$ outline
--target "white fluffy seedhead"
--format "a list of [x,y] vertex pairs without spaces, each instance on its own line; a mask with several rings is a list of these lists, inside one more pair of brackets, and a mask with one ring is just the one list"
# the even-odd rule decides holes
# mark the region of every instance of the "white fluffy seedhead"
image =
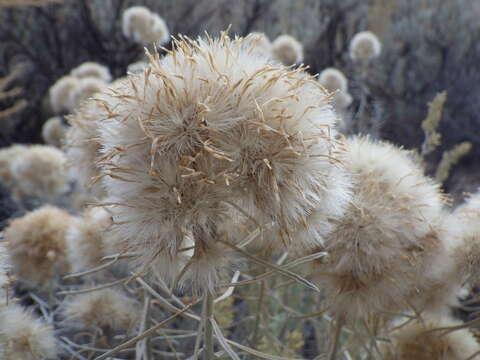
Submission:
[[350,43],[349,51],[350,57],[354,60],[360,60],[367,61],[379,56],[380,55],[382,46],[380,41],[377,36],[373,33],[369,31],[363,31],[355,34]]
[[140,315],[137,307],[134,301],[122,292],[111,289],[105,289],[89,293],[74,296],[66,300],[62,306],[65,319],[68,323],[73,323],[74,325],[86,328],[100,328],[105,331],[124,331],[132,328],[138,320]]
[[2,349],[0,347],[0,354],[3,360],[57,360],[56,340],[55,340],[53,328],[34,316],[29,312],[18,306],[12,305],[0,311],[0,344],[3,348],[3,354],[1,354]]
[[320,74],[318,79],[319,83],[323,86],[330,92],[334,92],[338,90],[342,92],[348,92],[348,81],[344,74],[339,70],[335,68],[331,67],[323,70]]
[[52,109],[55,114],[61,114],[70,112],[72,110],[71,103],[71,95],[79,85],[80,80],[75,77],[66,75],[62,77],[55,82],[53,86],[49,90],[49,94],[50,104]]
[[160,45],[164,44],[169,41],[170,35],[168,28],[164,20],[157,14],[151,12],[148,8],[141,6],[133,6],[124,11],[122,19],[122,26],[123,34],[128,38],[136,42],[146,45],[153,43]]
[[127,74],[136,74],[144,72],[145,70],[148,66],[149,65],[148,62],[144,61],[138,61],[128,65],[127,70]]
[[68,257],[69,261],[74,272],[84,271],[100,265],[102,257],[108,255],[105,251],[104,236],[112,222],[110,213],[103,208],[99,207],[94,207],[86,210],[81,218],[76,218],[70,225],[66,235],[66,241]]
[[273,56],[272,51],[272,44],[270,40],[265,33],[258,32],[254,32],[247,35],[244,40],[244,45],[248,52],[255,56],[260,56],[270,58]]
[[[75,181],[80,191],[101,199],[105,193],[98,179],[99,173],[97,161],[100,156],[100,145],[97,134],[98,122],[105,112],[101,93],[95,94],[96,100],[87,101],[80,106],[75,113],[67,118],[71,126],[67,133],[65,150],[67,159],[68,175],[69,179]],[[122,82],[126,81],[124,77],[116,80],[108,86],[114,87],[118,87]]]
[[468,328],[459,329],[452,331],[436,331],[434,329],[454,327],[462,325],[461,321],[454,320],[449,317],[438,317],[422,315],[422,319],[411,320],[407,323],[396,323],[396,329],[387,335],[390,339],[391,343],[382,342],[380,349],[383,360],[457,360],[474,359],[471,356],[480,351],[480,346],[477,341]]
[[457,243],[455,249],[453,250],[455,259],[457,265],[455,271],[457,278],[456,282],[459,283],[468,279],[477,286],[480,282],[480,192],[477,192],[469,197],[465,202],[453,211],[446,219],[446,225],[450,230],[450,235],[452,239],[456,239]]
[[67,130],[68,130],[68,126],[64,123],[62,117],[57,116],[47,120],[44,124],[42,128],[42,137],[45,143],[59,148],[63,146]]
[[77,78],[86,78],[91,77],[99,79],[106,83],[112,82],[112,76],[108,67],[102,65],[95,62],[84,62],[72,70],[70,74]]
[[335,105],[336,109],[341,110],[343,110],[349,107],[353,101],[353,99],[349,92],[340,92],[336,94],[333,100]]
[[353,317],[366,317],[386,311],[396,311],[406,309],[412,304],[423,306],[419,292],[425,292],[440,281],[442,268],[448,266],[445,239],[441,234],[439,223],[442,215],[442,199],[437,185],[423,175],[420,168],[410,159],[407,153],[388,143],[374,142],[363,136],[347,140],[347,153],[343,163],[354,179],[353,198],[344,216],[336,222],[336,229],[328,236],[324,247],[318,250],[328,251],[328,256],[317,262],[314,267],[318,273],[318,278],[325,287],[328,299],[337,313]]
[[272,48],[273,55],[276,60],[280,61],[284,65],[288,66],[301,63],[303,60],[303,46],[298,40],[293,37],[289,35],[284,34],[279,36],[273,41]]
[[51,206],[45,206],[12,221],[5,231],[5,239],[8,243],[8,248],[13,274],[28,285],[44,288],[54,286],[57,278],[69,272],[70,268],[66,258],[65,235],[71,220],[71,216],[64,210]]
[[[224,34],[220,39],[194,41],[185,39],[175,42],[174,49],[161,60],[155,57],[145,73],[136,75],[116,84],[100,96],[103,109],[97,113],[102,157],[99,163],[104,186],[107,191],[115,222],[109,235],[123,240],[126,248],[141,254],[140,264],[156,263],[156,270],[170,281],[174,281],[185,263],[189,264],[181,279],[189,279],[196,287],[212,290],[221,271],[230,261],[228,249],[219,240],[236,242],[237,226],[246,218],[237,211],[238,207],[261,223],[273,223],[287,245],[298,248],[315,246],[321,242],[313,230],[311,238],[306,237],[300,241],[288,236],[289,229],[299,230],[307,225],[305,220],[314,209],[322,207],[323,214],[334,217],[341,213],[348,198],[348,181],[335,158],[339,153],[334,129],[336,117],[318,83],[301,69],[289,70],[282,66],[272,66],[268,59],[250,56],[241,39],[232,41]],[[185,245],[190,240],[194,245],[193,257],[186,255]]]
[[14,177],[12,173],[11,166],[12,162],[18,157],[23,155],[29,149],[26,145],[13,145],[9,147],[0,149],[0,181],[3,185],[11,188],[14,184]]
[[11,170],[15,183],[15,189],[18,196],[25,197],[51,198],[62,194],[68,190],[68,185],[66,173],[66,158],[64,153],[55,147],[43,145],[32,145],[13,160],[11,164]]
[[82,103],[86,100],[90,98],[95,94],[102,91],[107,85],[103,80],[98,78],[92,77],[87,77],[79,80],[78,86],[71,92],[69,100],[71,110],[79,108]]

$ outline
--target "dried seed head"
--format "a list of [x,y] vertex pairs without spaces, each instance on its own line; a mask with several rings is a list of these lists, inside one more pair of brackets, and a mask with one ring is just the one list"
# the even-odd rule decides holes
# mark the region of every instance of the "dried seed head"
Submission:
[[0,343],[4,349],[0,348],[0,355],[3,355],[2,359],[7,360],[52,360],[57,359],[56,340],[55,340],[53,328],[45,323],[40,319],[35,318],[31,313],[18,306],[11,305],[0,311]]
[[13,273],[21,280],[28,285],[36,286],[45,288],[54,286],[56,277],[64,275],[70,271],[66,256],[65,241],[65,235],[72,218],[66,211],[52,206],[45,206],[12,221],[5,231],[5,239],[8,243],[8,249],[11,261]]
[[65,166],[66,162],[65,154],[60,150],[52,146],[40,145],[31,145],[11,162],[11,170],[15,183],[15,189],[18,196],[23,197],[51,198],[60,195],[68,190],[68,186]]
[[252,55],[265,57],[270,58],[272,57],[272,44],[269,38],[264,33],[258,32],[254,32],[249,34],[245,37],[244,44],[248,52],[250,52]]
[[450,230],[452,239],[457,239],[458,243],[453,251],[457,266],[455,270],[457,277],[456,283],[462,283],[468,278],[473,283],[477,285],[480,281],[479,273],[480,269],[480,191],[471,196],[451,214],[446,218],[446,225]]
[[285,65],[288,66],[301,63],[303,60],[303,46],[298,40],[293,37],[289,35],[279,35],[273,42],[272,47],[273,57]]
[[353,196],[344,216],[336,224],[336,229],[327,237],[324,250],[328,252],[328,256],[315,264],[319,279],[327,289],[328,296],[334,310],[352,317],[367,316],[383,311],[396,311],[407,308],[419,298],[417,291],[425,290],[438,281],[440,275],[436,269],[447,265],[445,238],[441,236],[439,224],[442,214],[442,200],[437,185],[423,175],[420,168],[410,159],[407,153],[387,143],[374,142],[364,137],[355,137],[347,141],[347,153],[344,161],[346,169],[351,172],[354,180]]
[[62,77],[55,82],[53,86],[49,90],[49,94],[50,104],[52,109],[55,114],[61,114],[70,112],[72,110],[70,98],[73,91],[78,87],[80,80],[75,77],[66,75]]
[[334,102],[335,106],[339,111],[347,108],[352,103],[353,99],[351,95],[347,92],[340,92],[336,94],[334,98]]
[[[88,194],[87,197],[92,196],[99,198],[103,197],[105,192],[102,188],[98,178],[99,174],[96,160],[100,154],[100,146],[97,133],[99,114],[106,112],[101,93],[95,95],[96,100],[89,101],[82,103],[76,111],[71,115],[66,118],[71,126],[68,131],[66,137],[65,148],[67,160],[68,176],[71,180],[75,181],[78,186],[80,191]],[[125,78],[120,78],[109,84],[109,87],[115,87],[123,82]]]
[[350,43],[349,51],[350,53],[350,57],[354,60],[360,60],[367,61],[379,56],[380,55],[382,46],[380,41],[377,36],[373,33],[369,31],[363,31],[355,34]]
[[92,77],[87,77],[79,80],[78,86],[71,92],[69,100],[71,110],[76,109],[81,105],[81,103],[90,98],[95,94],[103,90],[107,85],[103,80],[98,78]]
[[323,86],[330,92],[334,92],[339,89],[341,92],[347,92],[348,88],[348,81],[344,74],[340,70],[330,67],[332,68],[327,68],[323,70],[320,74],[318,79],[319,83]]
[[73,323],[77,326],[89,328],[90,327],[98,327],[105,331],[123,331],[132,328],[138,320],[140,314],[134,301],[122,292],[111,289],[104,289],[84,294],[76,295],[66,300],[62,306],[64,316],[67,322]]
[[62,117],[57,116],[47,120],[44,124],[42,128],[42,137],[45,143],[59,148],[63,146],[64,141],[68,127],[63,121]]
[[472,334],[467,328],[447,332],[434,329],[463,325],[460,321],[454,320],[449,317],[438,317],[430,315],[428,316],[423,315],[423,318],[414,320],[406,324],[395,324],[399,328],[388,334],[391,340],[391,344],[383,344],[380,348],[382,354],[382,358],[386,360],[451,360],[462,360],[469,359],[474,354],[480,351],[480,346]]
[[160,45],[164,44],[169,41],[170,35],[168,28],[164,20],[157,14],[151,12],[148,8],[141,6],[133,6],[124,11],[122,19],[122,26],[123,34],[128,38],[134,41],[145,45],[153,43]]
[[[232,41],[224,34],[219,40],[195,40],[183,39],[175,42],[173,50],[164,58],[152,57],[150,66],[146,71],[119,82],[96,98],[102,108],[96,113],[102,155],[98,163],[115,222],[108,236],[122,238],[126,248],[141,253],[139,263],[145,265],[155,261],[156,271],[169,280],[188,280],[200,289],[213,289],[221,270],[229,264],[229,251],[219,240],[235,242],[241,233],[235,230],[246,217],[238,208],[261,223],[273,223],[286,234],[289,226],[300,228],[308,215],[315,207],[326,206],[324,213],[329,215],[329,206],[336,215],[346,203],[345,189],[347,181],[336,157],[340,150],[334,137],[336,117],[323,91],[315,80],[301,69],[289,70],[282,66],[272,66],[266,58],[252,57],[241,39]],[[301,247],[319,243],[319,238],[308,238],[308,244],[296,244]],[[189,243],[193,243],[193,254],[188,254]],[[329,179],[343,179],[337,185]]]
[[104,208],[98,207],[94,207],[85,210],[83,216],[72,221],[66,234],[66,242],[68,258],[74,272],[80,272],[100,265],[102,257],[107,255],[103,238],[105,234],[112,222],[111,215]]
[[144,72],[145,70],[148,66],[148,62],[144,61],[138,61],[128,65],[127,70],[127,74],[136,74]]
[[27,151],[28,147],[24,145],[12,145],[12,146],[5,148],[0,149],[0,182],[8,187],[13,187],[14,183],[14,177],[11,170],[11,165],[14,160],[18,157],[22,155]]
[[70,72],[71,76],[78,78],[86,78],[91,77],[99,79],[104,82],[108,83],[112,81],[112,76],[109,69],[105,66],[102,65],[95,62],[84,62],[75,68]]

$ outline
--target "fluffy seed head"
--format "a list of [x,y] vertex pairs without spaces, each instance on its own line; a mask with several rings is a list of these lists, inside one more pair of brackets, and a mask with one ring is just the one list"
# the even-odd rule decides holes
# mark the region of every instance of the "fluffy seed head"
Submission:
[[45,206],[12,221],[5,231],[5,239],[8,243],[8,249],[10,256],[13,273],[21,280],[30,285],[42,287],[46,287],[54,285],[56,277],[65,274],[69,271],[69,266],[66,258],[65,237],[66,232],[71,221],[71,216],[64,210],[51,206]]
[[95,62],[84,62],[72,70],[70,74],[75,77],[80,78],[86,78],[91,77],[96,78],[108,83],[112,81],[112,76],[109,69],[105,66],[102,65]]
[[161,45],[169,41],[170,35],[168,28],[164,20],[157,14],[151,12],[148,8],[141,6],[133,6],[124,11],[122,19],[122,26],[123,34],[128,38],[136,42],[147,45],[147,44],[154,43]]
[[148,63],[144,61],[138,61],[128,65],[127,70],[127,74],[137,74],[143,72],[144,72],[148,65]]
[[340,92],[336,94],[334,98],[334,102],[336,109],[340,110],[345,109],[352,103],[353,99],[351,95],[347,92]]
[[139,317],[139,312],[133,300],[120,291],[109,289],[105,289],[89,293],[74,296],[66,301],[63,305],[63,313],[66,321],[73,322],[82,327],[99,327],[104,330],[115,331],[127,330],[133,326]]
[[48,198],[57,196],[67,191],[67,181],[65,163],[66,165],[66,158],[64,153],[55,147],[43,145],[31,145],[11,162],[11,170],[15,183],[15,189],[18,196],[23,197],[29,196],[41,198]]
[[81,218],[76,218],[70,225],[66,235],[66,241],[68,258],[74,272],[77,272],[89,269],[99,265],[102,257],[108,255],[105,253],[103,237],[111,224],[111,216],[104,208],[98,207],[94,207],[86,210]]
[[323,86],[330,92],[334,92],[338,90],[342,92],[347,92],[348,88],[348,81],[344,74],[339,70],[335,68],[331,67],[332,68],[327,68],[323,70],[320,74],[318,79],[319,83]]
[[466,328],[449,332],[441,331],[431,331],[435,329],[456,326],[463,324],[448,317],[434,317],[430,315],[410,322],[406,325],[398,324],[399,328],[389,334],[392,344],[385,344],[380,347],[384,360],[463,360],[468,359],[474,354],[480,350],[480,346],[470,331]]
[[[99,166],[115,222],[109,235],[123,239],[126,247],[141,254],[140,264],[149,264],[156,259],[157,270],[171,281],[179,274],[178,264],[189,264],[181,280],[191,279],[199,287],[212,289],[220,271],[229,261],[228,250],[217,240],[232,241],[239,232],[233,230],[245,216],[240,216],[239,208],[262,223],[274,223],[282,232],[285,243],[294,243],[287,235],[289,227],[300,228],[314,208],[324,206],[324,213],[329,214],[329,206],[338,214],[346,203],[347,181],[335,158],[339,153],[334,128],[336,116],[317,82],[300,68],[293,70],[271,65],[267,58],[251,57],[241,39],[232,41],[225,34],[219,39],[193,41],[186,38],[176,42],[173,51],[163,58],[153,57],[151,65],[145,72],[118,83],[101,95],[97,102],[102,104],[103,110],[97,113],[102,156]],[[313,237],[295,243],[297,247],[317,245],[321,239]],[[189,241],[194,243],[194,252],[190,259],[184,249]],[[330,178],[342,180],[336,183]]]
[[11,165],[14,160],[18,157],[22,155],[27,151],[28,147],[24,145],[12,145],[12,146],[5,148],[0,149],[0,180],[4,185],[8,187],[12,187],[14,183],[14,177],[11,170]]
[[274,58],[281,62],[283,64],[287,66],[291,65],[298,64],[303,61],[303,46],[298,40],[293,37],[289,35],[284,34],[277,37],[274,41],[272,45],[272,50]]
[[4,346],[2,359],[7,360],[52,360],[57,359],[56,343],[52,327],[48,325],[41,320],[36,318],[29,312],[18,306],[9,306],[0,311],[0,344]]
[[81,103],[90,98],[95,94],[103,90],[107,85],[103,80],[98,78],[92,77],[87,77],[79,80],[78,86],[71,92],[69,100],[71,110],[78,108],[81,104]]
[[471,196],[451,214],[446,218],[446,225],[450,230],[450,235],[452,239],[457,239],[458,243],[454,251],[454,254],[457,266],[454,273],[458,276],[457,284],[468,278],[476,285],[480,282],[480,191]]
[[369,31],[363,31],[355,34],[350,43],[349,51],[350,53],[350,57],[354,60],[360,60],[367,61],[379,56],[380,55],[382,46],[380,41],[377,36],[373,33]]
[[62,77],[56,81],[49,91],[50,106],[55,114],[69,113],[72,109],[70,100],[72,92],[78,87],[80,80],[75,77],[67,75]]
[[64,122],[62,118],[57,116],[47,120],[44,124],[42,128],[42,137],[45,143],[56,147],[61,148],[64,142],[64,141],[68,127]]
[[334,310],[348,316],[368,316],[379,311],[394,311],[406,308],[419,297],[416,291],[426,288],[439,279],[433,276],[440,276],[431,269],[441,268],[449,262],[445,259],[445,239],[439,235],[439,224],[442,214],[442,201],[437,185],[422,175],[421,171],[405,152],[387,143],[374,142],[363,136],[347,140],[347,152],[344,161],[346,169],[351,173],[354,180],[353,195],[351,202],[342,218],[336,222],[336,229],[328,236],[323,250],[328,252],[328,256],[315,264],[321,283],[325,286]]
[[244,41],[244,45],[252,55],[265,57],[272,58],[272,44],[269,38],[264,33],[258,32],[253,32],[246,36]]

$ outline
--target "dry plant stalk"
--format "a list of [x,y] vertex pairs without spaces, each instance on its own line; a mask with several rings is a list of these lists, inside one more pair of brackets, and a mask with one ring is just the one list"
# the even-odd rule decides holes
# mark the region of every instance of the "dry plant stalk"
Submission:
[[[19,95],[22,91],[20,87],[15,87],[11,89],[7,89],[16,78],[21,74],[22,70],[21,66],[17,66],[7,75],[3,77],[0,77],[0,101],[13,98]],[[9,117],[27,106],[28,102],[24,99],[20,99],[11,106],[3,110],[0,110],[0,119]],[[2,0],[0,0],[0,7],[2,7]]]
[[457,145],[450,150],[446,151],[442,154],[442,158],[438,166],[435,174],[435,178],[439,183],[443,184],[448,178],[450,174],[452,167],[458,163],[462,157],[466,155],[472,150],[472,144],[468,140]]
[[425,139],[422,145],[421,156],[424,157],[432,152],[440,145],[441,141],[441,134],[437,130],[439,123],[441,119],[444,105],[447,98],[447,93],[444,91],[436,95],[432,102],[429,103],[429,111],[427,116],[422,123],[422,128],[425,134]]

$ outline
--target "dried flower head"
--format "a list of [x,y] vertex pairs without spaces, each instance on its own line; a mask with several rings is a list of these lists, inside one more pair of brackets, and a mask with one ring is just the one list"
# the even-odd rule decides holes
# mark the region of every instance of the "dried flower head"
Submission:
[[430,315],[420,319],[412,320],[405,324],[395,324],[398,328],[388,334],[391,339],[391,344],[385,344],[380,347],[384,360],[457,360],[474,359],[470,357],[480,351],[480,346],[468,328],[461,328],[453,331],[437,330],[463,325],[460,321],[453,320],[449,317],[438,317]]
[[70,74],[75,77],[80,78],[86,78],[91,77],[99,79],[106,83],[112,82],[112,76],[109,69],[105,66],[102,65],[95,62],[84,62],[72,70]]
[[0,182],[4,185],[11,188],[14,184],[14,177],[11,170],[11,165],[14,160],[26,152],[28,148],[26,145],[13,145],[9,147],[0,149]]
[[[98,167],[96,162],[100,154],[100,145],[97,134],[98,122],[105,110],[101,100],[103,95],[100,92],[95,95],[98,101],[88,101],[84,103],[71,115],[67,119],[71,126],[67,132],[65,148],[67,160],[68,173],[68,177],[76,182],[81,192],[89,193],[95,197],[100,198],[104,197],[104,191],[98,179],[99,173]],[[118,87],[122,82],[126,81],[125,78],[119,78],[110,84],[111,87]]]
[[420,168],[412,161],[406,152],[386,143],[374,142],[365,137],[355,137],[347,141],[347,154],[344,160],[345,166],[352,174],[354,181],[353,196],[344,216],[336,224],[336,228],[327,238],[324,250],[328,252],[328,256],[315,264],[319,279],[326,288],[333,309],[338,313],[353,317],[369,315],[384,311],[396,311],[407,308],[421,298],[416,292],[429,288],[439,279],[442,266],[447,266],[445,238],[441,236],[439,224],[442,214],[442,199],[437,185],[423,175]]
[[354,60],[360,60],[367,61],[379,56],[380,55],[382,46],[380,41],[377,36],[373,33],[369,31],[363,31],[355,34],[350,43],[349,49],[350,57]]
[[256,56],[261,56],[271,58],[272,56],[272,44],[270,40],[265,33],[258,32],[254,32],[247,35],[244,40],[244,45],[249,53]]
[[67,75],[62,77],[55,82],[53,86],[49,90],[49,94],[50,104],[52,109],[55,114],[61,114],[70,112],[72,110],[71,105],[71,95],[74,90],[78,87],[80,80],[75,77]]
[[458,242],[453,252],[457,265],[452,275],[456,275],[455,283],[459,285],[463,283],[466,279],[470,279],[474,284],[478,284],[480,279],[479,275],[480,265],[480,191],[471,196],[451,214],[446,219],[446,226],[450,231],[450,237]]
[[144,72],[148,65],[148,62],[144,61],[138,61],[128,65],[127,70],[127,74],[137,74],[143,72]]
[[62,117],[57,116],[47,120],[44,124],[42,128],[42,137],[45,143],[59,148],[63,146],[64,141],[68,127],[64,122]]
[[87,77],[79,80],[78,86],[71,92],[69,100],[71,110],[76,109],[80,106],[81,103],[90,98],[96,93],[101,92],[107,85],[103,80],[98,78],[92,77]]
[[277,37],[273,42],[272,47],[273,57],[283,64],[287,66],[291,65],[298,64],[303,61],[303,46],[298,40],[293,37],[289,35],[284,34]]
[[318,79],[319,83],[323,86],[330,92],[334,92],[338,90],[342,92],[347,92],[348,88],[348,81],[344,74],[339,70],[335,68],[331,67],[323,70],[320,74]]
[[122,19],[122,26],[123,34],[128,38],[136,42],[147,45],[147,44],[154,43],[161,45],[169,41],[170,35],[168,28],[164,20],[157,14],[151,12],[148,8],[141,6],[133,6],[124,11]]
[[[189,265],[180,277],[203,289],[213,289],[220,271],[230,262],[229,253],[219,240],[236,242],[239,232],[234,230],[245,217],[236,209],[243,208],[243,212],[263,223],[274,223],[282,232],[285,243],[310,247],[320,242],[319,237],[304,238],[305,244],[287,236],[288,228],[300,229],[314,208],[323,207],[322,214],[341,213],[347,199],[348,182],[336,158],[339,151],[333,128],[337,118],[318,83],[301,68],[294,70],[271,65],[266,58],[251,57],[241,39],[232,41],[224,33],[221,38],[195,41],[184,39],[175,42],[173,50],[163,58],[152,57],[150,67],[144,72],[117,83],[97,97],[102,109],[96,113],[102,154],[99,165],[115,222],[108,235],[122,239],[126,247],[141,254],[139,264],[150,264],[155,261],[157,271],[169,280],[174,281],[184,265]],[[193,256],[188,255],[189,242],[194,246]]]
[[66,164],[66,158],[64,153],[55,147],[43,145],[31,145],[11,162],[11,170],[15,183],[15,190],[18,196],[23,197],[29,196],[41,198],[48,198],[57,196],[67,191],[68,187],[65,164]]
[[150,43],[154,43],[159,46],[167,43],[170,39],[170,33],[164,19],[154,12],[151,17],[151,26],[148,32],[143,35],[143,42],[147,44]]
[[334,102],[336,109],[340,110],[345,109],[352,103],[353,99],[351,95],[347,92],[340,92],[336,94],[335,93]]
[[66,241],[68,257],[69,261],[74,272],[83,271],[94,267],[100,265],[100,261],[102,257],[107,255],[104,248],[105,246],[103,238],[112,221],[110,213],[103,208],[99,207],[85,209],[83,216],[72,221],[66,235]]
[[49,287],[55,284],[56,277],[60,276],[69,272],[69,267],[66,256],[65,239],[65,235],[72,218],[66,211],[52,206],[45,206],[12,221],[5,231],[5,239],[8,243],[8,249],[10,256],[13,273],[21,280],[30,285],[42,287]]
[[54,335],[53,328],[34,316],[29,312],[18,306],[11,305],[0,311],[0,344],[4,345],[2,360],[52,360],[57,359],[56,341]]
[[63,313],[66,321],[75,323],[79,326],[84,327],[98,327],[105,331],[112,331],[114,332],[128,329],[135,325],[139,316],[139,311],[134,301],[122,292],[111,289],[105,289],[74,296],[66,300],[63,305]]

